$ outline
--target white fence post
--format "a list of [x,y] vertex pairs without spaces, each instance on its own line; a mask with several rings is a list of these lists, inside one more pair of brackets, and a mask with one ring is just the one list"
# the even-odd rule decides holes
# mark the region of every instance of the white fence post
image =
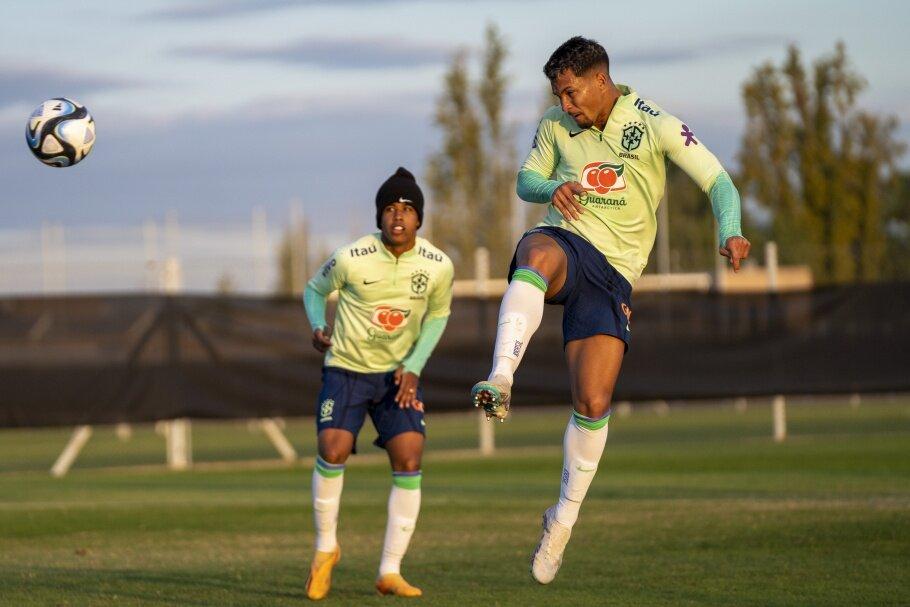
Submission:
[[[785,397],[782,395],[776,395],[773,399],[772,404],[773,426],[773,436],[775,442],[782,442],[786,439],[787,431]],[[769,293],[776,293],[778,289],[778,252],[776,243],[772,241],[766,243],[765,250],[765,262],[767,274],[768,286]]]
[[272,418],[261,419],[260,426],[264,433],[279,453],[283,460],[290,463],[296,461],[297,457],[297,453],[282,431],[277,421]]
[[[484,247],[478,247],[475,251],[474,257],[475,267],[475,283],[476,293],[478,297],[487,297],[489,292],[489,286],[490,264],[489,251]],[[480,410],[479,415],[479,448],[482,455],[492,455],[495,450],[495,424],[488,422],[484,412]]]
[[55,477],[59,478],[65,475],[71,467],[81,450],[88,441],[92,433],[92,427],[88,425],[84,425],[76,427],[67,445],[56,461],[51,470],[51,474]]
[[189,419],[185,418],[181,418],[168,421],[165,426],[165,433],[167,456],[167,464],[170,469],[175,470],[186,470],[191,466],[192,462],[191,429],[191,423]]
[[773,418],[773,434],[775,442],[782,442],[786,439],[787,431],[785,401],[784,395],[776,395],[773,400],[772,404]]
[[484,247],[479,247],[474,251],[475,279],[475,286],[477,291],[477,295],[481,297],[486,297],[489,290],[490,262],[489,251]]
[[118,423],[115,427],[115,434],[119,441],[123,442],[127,442],[131,439],[133,434],[132,427],[129,423]]
[[765,262],[767,274],[768,286],[768,290],[773,293],[778,290],[778,251],[776,242],[770,241],[765,244]]
[[479,447],[481,455],[488,456],[493,455],[495,451],[495,425],[492,421],[487,420],[484,412],[480,411],[478,419],[479,421]]
[[746,412],[748,407],[748,401],[746,397],[739,397],[734,400],[733,406],[736,412],[741,414]]

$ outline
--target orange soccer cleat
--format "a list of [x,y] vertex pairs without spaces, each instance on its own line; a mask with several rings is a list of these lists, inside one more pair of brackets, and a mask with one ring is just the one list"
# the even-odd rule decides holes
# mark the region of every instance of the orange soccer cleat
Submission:
[[417,597],[422,596],[422,590],[408,583],[400,574],[394,573],[388,573],[382,575],[377,578],[376,587],[380,594],[387,595],[392,595],[402,597]]
[[307,579],[306,586],[307,597],[312,600],[319,600],[325,597],[328,593],[331,587],[331,574],[334,567],[340,560],[340,546],[336,546],[335,551],[325,552],[317,551],[312,562],[309,575]]

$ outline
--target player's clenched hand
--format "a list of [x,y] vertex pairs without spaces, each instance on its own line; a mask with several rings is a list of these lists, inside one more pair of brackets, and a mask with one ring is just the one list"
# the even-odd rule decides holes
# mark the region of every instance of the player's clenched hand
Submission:
[[326,327],[322,329],[316,329],[313,334],[312,344],[315,349],[321,353],[325,353],[332,345],[331,338],[332,331],[331,327]]
[[735,272],[739,271],[741,260],[747,259],[751,246],[750,242],[745,238],[741,236],[734,236],[727,239],[725,245],[720,247],[719,251],[722,256],[729,258],[733,266]]
[[399,387],[395,399],[401,409],[411,407],[420,412],[424,411],[424,405],[417,397],[417,389],[419,381],[419,376],[411,372],[406,371],[401,366],[394,372],[395,384]]
[[586,190],[580,183],[572,181],[563,183],[554,192],[551,198],[552,203],[568,221],[577,220],[584,211],[584,207],[576,200],[575,196],[585,194]]

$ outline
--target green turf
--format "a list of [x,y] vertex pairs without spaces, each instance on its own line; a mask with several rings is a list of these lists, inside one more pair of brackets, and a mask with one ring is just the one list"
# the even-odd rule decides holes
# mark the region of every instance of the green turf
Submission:
[[[783,445],[771,442],[768,403],[753,403],[744,414],[727,407],[674,407],[663,417],[644,406],[612,421],[607,450],[556,581],[546,588],[532,583],[527,572],[528,553],[536,542],[540,513],[556,498],[561,462],[559,443],[568,411],[518,412],[513,421],[497,426],[497,444],[506,448],[493,460],[446,449],[464,449],[476,444],[476,416],[430,416],[431,449],[424,466],[423,510],[403,572],[426,592],[419,605],[471,605],[899,605],[908,603],[910,548],[910,401],[898,399],[868,402],[855,409],[840,401],[792,404],[788,410],[791,436]],[[312,542],[308,466],[210,469],[174,474],[157,468],[107,469],[100,466],[161,462],[163,442],[149,427],[137,427],[130,442],[118,442],[110,429],[98,429],[75,469],[65,479],[53,479],[45,472],[67,438],[67,430],[0,431],[0,562],[0,605],[301,605]],[[344,552],[327,605],[389,605],[403,600],[375,596],[372,587],[382,537],[390,478],[385,464],[376,456],[353,461],[346,474],[339,535]],[[197,461],[273,457],[264,437],[241,424],[194,424],[194,451]],[[312,454],[312,420],[288,422],[288,435],[303,454]],[[363,452],[376,454],[367,432],[361,442]]]

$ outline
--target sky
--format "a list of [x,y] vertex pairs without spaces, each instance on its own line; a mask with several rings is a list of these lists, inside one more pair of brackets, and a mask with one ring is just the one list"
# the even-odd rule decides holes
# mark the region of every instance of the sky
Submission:
[[[44,5],[39,14],[28,0],[6,0],[0,12],[0,250],[14,248],[17,230],[35,230],[45,221],[70,227],[123,226],[138,230],[144,222],[178,216],[181,226],[249,223],[253,208],[265,210],[271,231],[280,228],[294,200],[319,233],[349,235],[373,229],[372,202],[378,185],[401,164],[422,177],[440,138],[432,117],[444,73],[456,52],[468,52],[474,68],[487,24],[495,24],[507,41],[510,88],[506,114],[516,127],[516,148],[522,157],[539,115],[547,85],[540,67],[562,41],[578,33],[599,40],[610,53],[613,80],[628,84],[689,124],[724,163],[733,170],[744,122],[740,88],[755,67],[766,61],[781,62],[787,45],[795,42],[809,60],[829,52],[843,39],[854,67],[866,77],[869,86],[860,99],[861,107],[900,119],[900,139],[910,142],[910,72],[899,58],[910,56],[910,4],[897,2],[775,1],[751,2],[717,1],[582,2],[578,1],[232,0],[87,1]],[[30,111],[47,97],[69,96],[86,105],[95,118],[97,139],[92,155],[75,167],[59,169],[43,166],[28,153],[23,130]]]

